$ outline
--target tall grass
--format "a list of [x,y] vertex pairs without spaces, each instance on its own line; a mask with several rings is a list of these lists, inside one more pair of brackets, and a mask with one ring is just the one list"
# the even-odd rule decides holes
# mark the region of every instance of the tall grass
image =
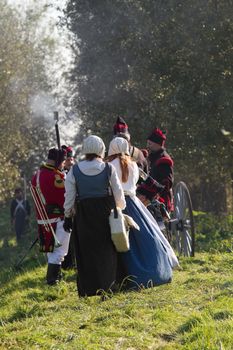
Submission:
[[[35,237],[37,229],[33,226],[20,245],[16,245],[14,234],[9,228],[7,208],[2,208],[0,212],[1,221],[0,226],[0,260],[1,264],[0,277],[1,290],[0,305],[0,350],[6,349],[97,350],[113,349],[134,350],[158,349],[177,350],[181,349],[192,350],[229,350],[233,348],[233,254],[228,248],[224,252],[220,239],[217,246],[205,253],[202,242],[202,231],[198,239],[199,251],[194,258],[180,258],[182,269],[174,272],[173,283],[153,288],[143,289],[137,292],[122,292],[112,295],[111,293],[88,298],[78,298],[76,287],[76,274],[74,270],[65,271],[63,281],[57,286],[50,287],[45,284],[46,261],[45,257],[39,253],[37,247],[33,248],[26,258],[21,269],[15,269],[14,265],[23,255]],[[231,244],[230,236],[227,244]]]
[[214,215],[210,213],[196,212],[195,215],[195,220],[197,235],[197,242],[196,246],[197,250],[202,251],[209,251],[213,250],[225,252],[226,251],[233,252],[233,215],[225,216],[220,216]]

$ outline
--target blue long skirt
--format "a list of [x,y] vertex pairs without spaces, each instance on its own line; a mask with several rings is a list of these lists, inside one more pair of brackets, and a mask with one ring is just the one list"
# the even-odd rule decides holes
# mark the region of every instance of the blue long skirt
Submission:
[[124,272],[128,286],[132,287],[136,289],[143,285],[145,287],[150,287],[171,282],[172,276],[172,269],[171,262],[169,258],[169,253],[156,231],[156,226],[151,224],[151,221],[145,213],[146,208],[142,209],[143,204],[139,204],[139,200],[134,200],[130,197],[126,195],[126,208],[123,212],[133,218],[140,228],[140,232],[132,228],[129,233],[130,245],[130,250],[125,253],[119,253],[119,258],[121,267]]

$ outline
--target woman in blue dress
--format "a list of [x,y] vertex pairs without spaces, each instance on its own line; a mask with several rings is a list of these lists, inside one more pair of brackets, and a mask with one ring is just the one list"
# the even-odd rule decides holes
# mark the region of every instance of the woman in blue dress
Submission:
[[125,253],[119,253],[119,263],[121,280],[124,276],[126,281],[128,280],[127,285],[134,288],[138,288],[142,286],[149,287],[171,282],[172,278],[172,269],[179,265],[177,258],[172,248],[167,240],[162,233],[156,221],[148,210],[136,196],[136,187],[139,177],[139,172],[137,164],[130,158],[129,153],[128,142],[124,139],[120,137],[115,137],[110,144],[108,154],[108,160],[115,168],[118,176],[121,181],[126,200],[126,207],[123,212],[132,217],[139,227],[139,231],[131,228],[129,233],[130,245],[130,250]]

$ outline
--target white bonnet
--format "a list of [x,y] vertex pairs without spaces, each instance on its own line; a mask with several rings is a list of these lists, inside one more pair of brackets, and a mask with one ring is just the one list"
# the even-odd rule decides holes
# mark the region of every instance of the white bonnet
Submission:
[[108,152],[108,156],[110,156],[116,154],[122,153],[128,155],[130,155],[129,150],[129,145],[127,140],[121,137],[115,137],[110,143]]
[[105,145],[103,141],[100,137],[94,135],[90,135],[83,141],[82,152],[84,154],[96,154],[102,158],[104,158],[105,154]]

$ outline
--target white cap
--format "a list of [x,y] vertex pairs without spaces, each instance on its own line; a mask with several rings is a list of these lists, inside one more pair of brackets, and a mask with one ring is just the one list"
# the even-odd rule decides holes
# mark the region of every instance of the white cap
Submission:
[[121,137],[115,137],[110,143],[108,152],[108,156],[110,156],[116,154],[122,153],[126,155],[130,155],[129,150],[129,145],[127,140]]
[[103,141],[100,137],[94,135],[90,135],[83,141],[82,152],[84,154],[95,154],[101,157],[102,158],[104,158],[105,154],[105,145]]

